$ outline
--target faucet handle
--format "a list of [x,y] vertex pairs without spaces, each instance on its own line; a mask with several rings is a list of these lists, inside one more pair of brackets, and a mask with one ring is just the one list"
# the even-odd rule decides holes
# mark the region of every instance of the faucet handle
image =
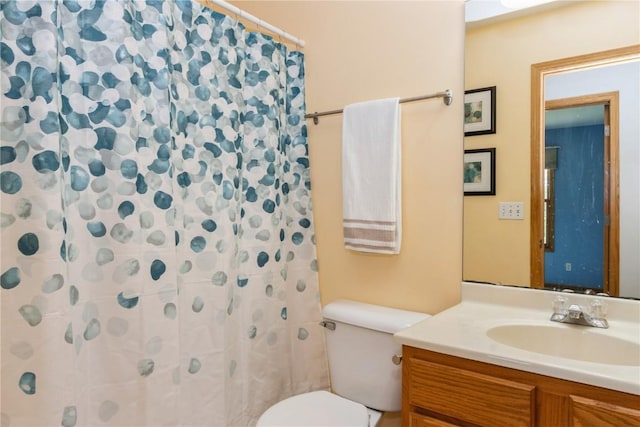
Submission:
[[591,317],[598,319],[605,319],[607,314],[607,309],[608,307],[606,303],[598,299],[595,299],[595,300],[591,302],[590,307],[590,312]]
[[566,314],[567,310],[565,306],[567,302],[567,298],[564,297],[559,295],[554,300],[552,304],[553,312],[556,313]]

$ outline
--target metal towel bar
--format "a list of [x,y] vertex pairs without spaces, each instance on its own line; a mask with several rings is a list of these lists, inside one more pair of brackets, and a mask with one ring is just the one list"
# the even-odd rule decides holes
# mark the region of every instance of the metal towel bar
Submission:
[[[404,103],[412,102],[429,99],[438,98],[443,98],[444,104],[448,106],[452,104],[453,100],[453,94],[451,90],[447,89],[444,91],[433,94],[401,99],[399,102]],[[343,109],[337,109],[328,111],[311,113],[305,115],[305,119],[312,118],[315,125],[319,124],[319,117],[323,116],[339,114],[343,113]]]

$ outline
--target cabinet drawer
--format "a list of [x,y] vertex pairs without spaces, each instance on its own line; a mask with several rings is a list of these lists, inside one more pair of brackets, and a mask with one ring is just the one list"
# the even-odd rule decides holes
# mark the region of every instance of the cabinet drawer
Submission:
[[412,412],[409,417],[409,427],[456,427],[455,425],[447,422]]
[[570,395],[570,412],[571,426],[576,427],[588,427],[592,426],[605,427],[632,426],[640,426],[640,410],[634,409],[577,396]]
[[535,419],[535,386],[519,383],[423,360],[411,357],[408,361],[409,377],[408,398],[410,404],[463,421],[483,426],[533,426]]

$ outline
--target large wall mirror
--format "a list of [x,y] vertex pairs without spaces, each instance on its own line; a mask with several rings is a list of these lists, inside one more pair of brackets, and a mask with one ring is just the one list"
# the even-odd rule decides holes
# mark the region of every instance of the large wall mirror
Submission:
[[[496,134],[465,137],[465,149],[496,148],[496,196],[464,196],[464,280],[541,288],[568,289],[590,293],[605,292],[614,296],[640,298],[640,102],[640,26],[636,18],[640,12],[639,2],[606,1],[602,2],[560,2],[523,14],[467,25],[465,77],[465,90],[496,85]],[[525,205],[523,219],[498,219],[500,202],[519,202]]]

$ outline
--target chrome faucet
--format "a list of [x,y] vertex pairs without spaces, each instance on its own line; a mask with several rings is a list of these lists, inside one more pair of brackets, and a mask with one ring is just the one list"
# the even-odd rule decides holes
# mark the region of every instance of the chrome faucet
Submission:
[[564,307],[568,299],[562,296],[557,296],[553,303],[553,313],[550,320],[556,322],[580,325],[601,328],[609,328],[606,318],[606,304],[598,299],[593,300],[590,304],[590,311],[588,314],[579,304],[571,304],[568,309]]

